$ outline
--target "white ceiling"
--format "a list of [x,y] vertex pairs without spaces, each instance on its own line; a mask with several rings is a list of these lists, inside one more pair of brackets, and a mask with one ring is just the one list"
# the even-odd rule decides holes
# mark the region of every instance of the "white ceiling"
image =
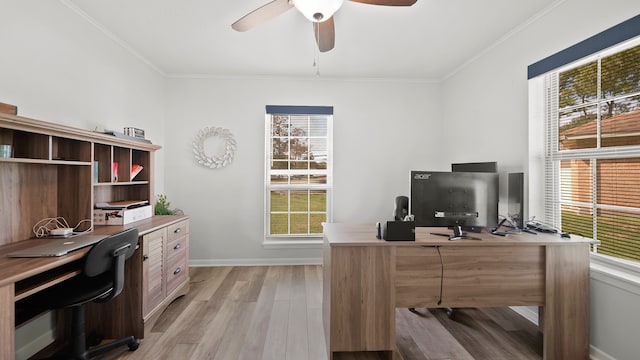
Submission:
[[[193,75],[264,76],[314,76],[315,44],[311,23],[294,8],[265,24],[243,33],[232,30],[230,25],[239,18],[271,0],[60,0],[66,5],[124,44],[164,74],[171,76]],[[375,6],[347,1],[335,15],[336,41],[333,51],[319,54],[320,76],[335,78],[400,78],[437,81],[446,78],[466,63],[541,12],[563,0],[419,0],[411,7],[395,7]]]

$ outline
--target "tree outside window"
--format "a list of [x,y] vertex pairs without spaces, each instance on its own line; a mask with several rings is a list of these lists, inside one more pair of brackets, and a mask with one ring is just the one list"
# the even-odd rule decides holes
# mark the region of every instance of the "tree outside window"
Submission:
[[599,240],[601,244],[593,249],[599,253],[636,261],[640,261],[640,45],[616,53],[600,57],[587,63],[556,73],[557,79],[557,108],[555,113],[557,118],[557,145],[551,151],[551,157],[559,170],[559,202],[562,230]]

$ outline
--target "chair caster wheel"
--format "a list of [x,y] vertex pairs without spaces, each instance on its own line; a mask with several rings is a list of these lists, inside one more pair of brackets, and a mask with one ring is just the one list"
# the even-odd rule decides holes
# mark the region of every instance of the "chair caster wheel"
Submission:
[[140,340],[138,339],[134,339],[134,341],[128,344],[129,351],[134,351],[138,349],[140,344]]
[[446,311],[447,316],[452,320],[455,320],[455,310],[451,308],[448,308]]

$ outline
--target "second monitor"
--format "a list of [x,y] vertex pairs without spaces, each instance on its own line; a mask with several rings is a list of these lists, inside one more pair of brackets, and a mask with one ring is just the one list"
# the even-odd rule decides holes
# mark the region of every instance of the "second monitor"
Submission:
[[497,162],[486,162],[464,163],[451,163],[451,170],[454,172],[483,172],[498,173],[497,166]]

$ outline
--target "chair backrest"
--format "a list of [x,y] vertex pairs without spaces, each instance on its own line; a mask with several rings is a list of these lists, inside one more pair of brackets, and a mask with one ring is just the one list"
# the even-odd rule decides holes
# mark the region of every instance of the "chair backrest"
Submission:
[[95,244],[86,257],[84,267],[84,274],[88,277],[94,277],[109,271],[113,274],[114,289],[107,298],[101,300],[105,301],[116,296],[121,292],[124,285],[125,260],[131,257],[135,252],[138,241],[138,230],[135,228],[131,228],[107,237]]

